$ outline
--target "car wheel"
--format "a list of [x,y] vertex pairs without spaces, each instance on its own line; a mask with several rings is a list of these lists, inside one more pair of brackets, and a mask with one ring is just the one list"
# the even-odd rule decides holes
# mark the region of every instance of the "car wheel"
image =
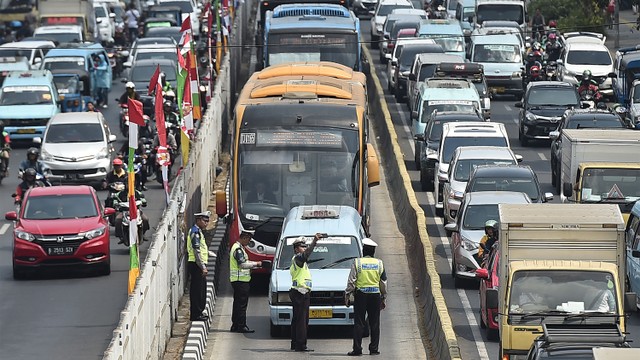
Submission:
[[26,279],[26,272],[15,267],[15,264],[13,267],[13,276],[14,280],[22,280]]
[[420,169],[420,179],[421,187],[422,191],[433,191],[433,184],[429,177],[428,176],[427,177],[424,169]]
[[111,267],[110,260],[102,264],[97,272],[97,275],[100,276],[106,276],[110,275],[111,271]]
[[415,167],[418,172],[421,168],[420,159],[420,146],[416,146],[415,148],[414,161]]
[[378,49],[379,47],[379,42],[378,44],[379,38],[379,36],[376,36],[372,34],[371,37],[371,45],[372,49]]
[[395,98],[397,102],[402,102],[403,98],[402,93],[401,95],[401,90],[398,85],[397,87],[396,85],[395,90]]
[[481,329],[485,329],[487,326],[484,320],[483,319],[482,314],[483,312],[481,307],[480,312],[480,320],[479,325]]
[[277,338],[281,336],[282,334],[282,326],[275,325],[272,323],[270,323],[270,336],[274,338]]
[[444,218],[444,209],[442,208],[435,208],[435,211],[436,215],[442,218]]
[[521,131],[520,129],[519,132],[519,141],[522,146],[525,147],[529,145],[529,139],[526,138]]
[[485,313],[487,321],[486,328],[487,339],[493,341],[494,341],[498,340],[499,336],[499,332],[498,329],[493,329],[489,327],[488,323],[489,315],[488,310],[487,308]]

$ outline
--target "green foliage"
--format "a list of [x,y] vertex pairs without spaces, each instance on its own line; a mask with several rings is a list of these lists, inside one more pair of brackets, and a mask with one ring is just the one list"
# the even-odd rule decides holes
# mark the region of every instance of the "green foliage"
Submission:
[[556,20],[558,23],[558,27],[561,32],[580,31],[604,32],[604,13],[598,2],[603,0],[532,0],[528,7],[528,14],[531,19],[535,13],[535,10],[539,8],[547,23],[551,20]]

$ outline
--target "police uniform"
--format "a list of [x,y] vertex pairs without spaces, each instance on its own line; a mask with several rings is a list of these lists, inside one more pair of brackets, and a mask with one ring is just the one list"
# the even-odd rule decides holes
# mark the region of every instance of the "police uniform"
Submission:
[[312,253],[318,239],[320,239],[317,234],[310,246],[303,252],[299,253],[295,253],[295,248],[301,245],[306,246],[305,237],[301,236],[293,242],[294,251],[295,255],[291,259],[290,273],[292,278],[292,286],[289,292],[289,296],[292,303],[293,312],[291,322],[291,350],[300,351],[313,351],[307,347],[307,333],[309,318],[310,294],[312,285],[311,274],[307,264],[309,257]]
[[[234,293],[234,297],[232,313],[232,326],[230,331],[234,332],[249,333],[255,332],[249,328],[246,323],[246,311],[248,304],[250,291],[251,269],[258,267],[258,262],[248,261],[248,256],[243,245],[238,241],[232,245],[230,252],[230,280]],[[247,235],[251,236],[253,232],[243,231],[240,236]]]
[[[189,231],[187,238],[188,270],[191,279],[190,288],[190,317],[191,321],[203,321],[208,319],[203,314],[206,304],[206,277],[203,273],[206,269],[209,254],[208,249],[202,229],[198,225],[194,225]],[[211,213],[208,211],[195,214],[196,218],[202,217],[209,218]]]
[[370,328],[370,341],[369,350],[371,355],[379,355],[380,321],[380,311],[386,296],[386,274],[382,261],[367,253],[373,254],[374,250],[377,245],[372,239],[363,239],[363,257],[355,259],[351,267],[351,271],[348,278],[347,287],[345,291],[345,302],[349,307],[351,294],[353,294],[354,316],[354,329],[353,350],[347,354],[353,356],[362,355],[362,338],[366,328],[366,323],[365,318],[367,314]]

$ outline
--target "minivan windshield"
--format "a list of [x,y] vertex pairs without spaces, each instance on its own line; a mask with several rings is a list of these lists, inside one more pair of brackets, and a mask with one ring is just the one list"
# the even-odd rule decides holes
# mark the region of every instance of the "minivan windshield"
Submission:
[[67,124],[55,124],[50,126],[45,137],[45,143],[70,143],[101,142],[105,139],[101,125],[97,123],[72,123]]
[[522,62],[520,50],[516,45],[492,44],[479,44],[474,46],[473,57],[473,62],[496,63],[518,63]]

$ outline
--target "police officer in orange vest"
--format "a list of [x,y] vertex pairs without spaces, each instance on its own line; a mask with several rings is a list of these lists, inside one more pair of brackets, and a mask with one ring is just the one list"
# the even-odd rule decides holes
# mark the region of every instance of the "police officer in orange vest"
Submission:
[[386,282],[387,278],[382,261],[374,257],[377,244],[368,237],[362,240],[363,246],[363,257],[355,259],[351,267],[345,292],[345,302],[346,306],[351,306],[351,298],[353,295],[354,315],[354,320],[355,324],[354,329],[353,350],[347,354],[350,356],[358,356],[362,355],[362,338],[366,328],[365,316],[368,315],[370,330],[371,341],[369,345],[369,349],[370,355],[379,355],[380,321],[380,311],[386,307],[385,299],[386,297]]

